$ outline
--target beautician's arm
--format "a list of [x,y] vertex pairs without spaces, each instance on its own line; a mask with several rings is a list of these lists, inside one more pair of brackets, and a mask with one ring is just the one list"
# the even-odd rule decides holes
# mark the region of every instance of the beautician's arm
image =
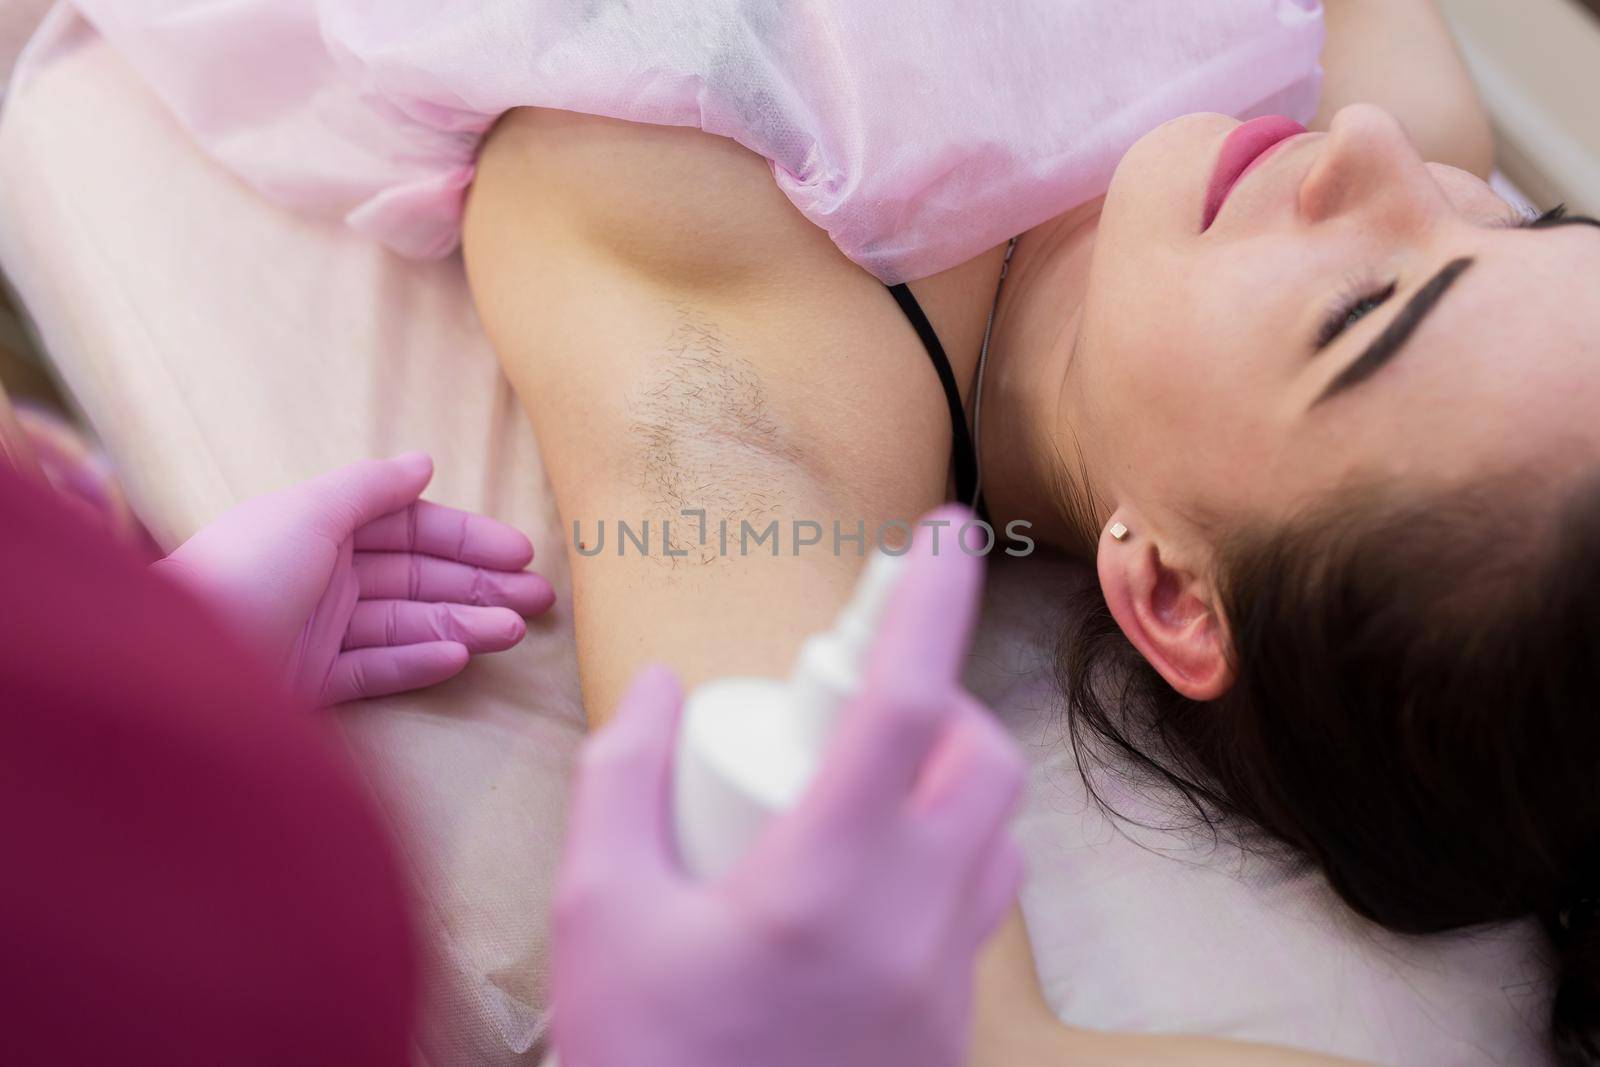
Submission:
[[1435,0],[1325,0],[1328,35],[1323,62],[1326,77],[1323,100],[1313,128],[1325,129],[1338,109],[1353,103],[1377,103],[1400,118],[1427,159],[1453,165],[1487,179],[1494,166],[1494,142],[1489,118],[1475,90],[1450,29]]

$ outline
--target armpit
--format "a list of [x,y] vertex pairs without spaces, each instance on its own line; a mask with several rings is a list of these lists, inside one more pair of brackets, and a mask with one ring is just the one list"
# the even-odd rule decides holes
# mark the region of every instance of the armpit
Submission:
[[[627,430],[637,464],[637,487],[655,516],[674,519],[674,542],[690,550],[687,559],[714,558],[719,525],[725,521],[736,537],[743,522],[761,529],[774,520],[794,518],[805,467],[805,453],[794,431],[776,415],[756,364],[729,351],[728,343],[716,325],[679,306],[679,322],[665,346],[660,365],[627,393]],[[700,529],[710,529],[710,546],[696,544]],[[685,512],[704,512],[704,520],[675,520]]]

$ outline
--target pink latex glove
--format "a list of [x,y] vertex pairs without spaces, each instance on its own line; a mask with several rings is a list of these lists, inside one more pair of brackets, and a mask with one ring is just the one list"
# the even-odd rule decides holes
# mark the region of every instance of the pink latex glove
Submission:
[[[692,882],[677,862],[669,818],[670,776],[682,698],[675,677],[662,666],[642,671],[624,697],[615,720],[588,743],[581,760],[567,851],[555,901],[554,1040],[563,1067],[944,1067],[962,1062],[967,1050],[976,955],[1015,897],[1022,863],[1007,826],[1020,792],[1024,764],[1009,737],[958,684],[981,583],[981,562],[957,550],[948,538],[936,559],[921,542],[887,613],[862,696],[849,708],[818,779],[792,812],[770,825],[747,858],[720,882]],[[935,516],[960,520],[966,513],[943,508]]]
[[418,500],[433,474],[432,459],[422,452],[390,459],[357,462],[300,485],[244,502],[196,534],[153,568],[196,593],[273,663],[282,664],[298,697],[322,706],[425,687],[459,674],[472,654],[509,650],[525,636],[524,616],[542,613],[555,601],[552,587],[542,576],[524,571],[534,552],[525,535],[495,520]]

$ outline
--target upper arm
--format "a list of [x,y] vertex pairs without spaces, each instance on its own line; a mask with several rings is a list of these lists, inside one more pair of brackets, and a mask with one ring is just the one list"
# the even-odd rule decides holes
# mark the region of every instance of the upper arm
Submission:
[[[783,199],[763,161],[725,140],[694,131],[540,112],[515,115],[489,142],[469,205],[465,247],[478,309],[534,425],[568,541],[583,687],[591,720],[606,716],[634,670],[651,660],[666,661],[692,683],[718,674],[785,674],[800,636],[824,625],[844,598],[861,562],[851,541],[833,552],[833,522],[847,535],[897,517],[911,522],[943,496],[949,435],[937,382],[880,284],[851,264]],[[648,556],[630,541],[618,555],[618,520],[651,532]],[[821,525],[824,542],[794,555],[795,522]],[[739,542],[744,524],[762,534],[776,521],[778,544]],[[663,555],[664,523],[684,557]],[[699,544],[699,522],[682,512],[705,512],[706,544]],[[604,548],[592,551],[604,522]]]
[[1493,132],[1449,26],[1434,0],[1328,0],[1325,6],[1328,36],[1323,59],[1325,74],[1323,100],[1314,127],[1324,130],[1338,109],[1353,103],[1378,104],[1400,118],[1424,155],[1430,161],[1451,164],[1486,179],[1494,167]]

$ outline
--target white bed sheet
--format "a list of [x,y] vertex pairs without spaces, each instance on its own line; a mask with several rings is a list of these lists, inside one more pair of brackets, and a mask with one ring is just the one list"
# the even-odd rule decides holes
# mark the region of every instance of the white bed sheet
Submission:
[[[403,833],[434,953],[428,1023],[418,1061],[443,1064],[533,1062],[545,1023],[546,902],[563,823],[567,768],[582,731],[563,537],[529,428],[475,319],[459,261],[425,264],[400,260],[338,227],[299,220],[269,206],[198,154],[114,54],[70,15],[56,14],[0,121],[0,261],[30,309],[62,376],[95,426],[156,535],[171,544],[235,501],[357,457],[428,447],[439,462],[433,498],[494,514],[527,530],[561,599],[516,652],[482,660],[451,685],[346,711],[341,718],[380,799]],[[1064,737],[1045,667],[1051,587],[1076,580],[1073,569],[1034,561],[995,566],[968,685],[997,708],[1034,757],[1034,783],[1020,828],[1031,862],[1024,902],[1048,998],[1065,1019],[1098,1027],[1215,1033],[1280,1041],[1398,1066],[1548,1063],[1543,1037],[1548,993],[1538,937],[1527,924],[1447,938],[1403,939],[1373,929],[1342,910],[1321,881],[1224,850],[1198,851],[1162,834],[1123,835],[1087,801]]]

